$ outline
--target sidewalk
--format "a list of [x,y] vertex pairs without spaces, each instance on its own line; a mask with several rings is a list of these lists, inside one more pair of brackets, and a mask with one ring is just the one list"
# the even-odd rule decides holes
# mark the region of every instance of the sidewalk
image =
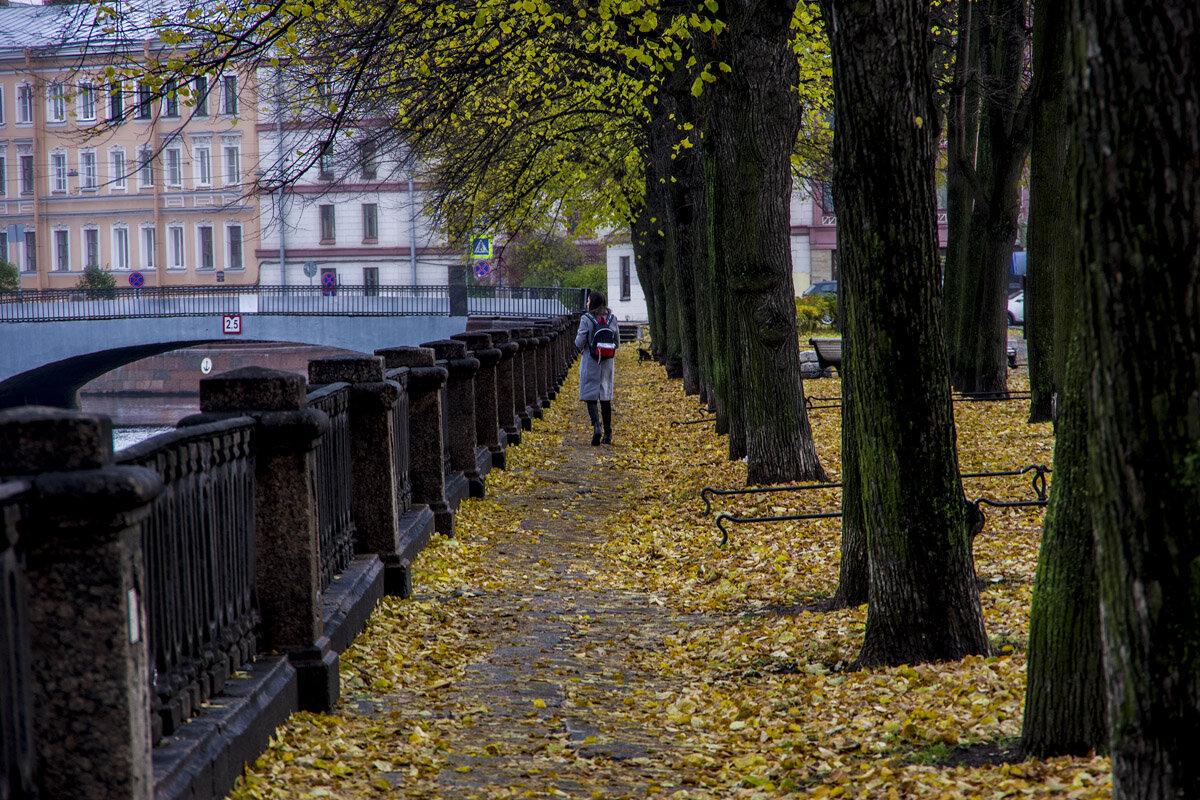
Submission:
[[[711,517],[701,516],[700,487],[742,487],[746,465],[726,459],[725,442],[709,424],[671,425],[705,416],[657,364],[637,365],[633,347],[618,353],[614,445],[593,448],[573,369],[550,410],[508,455],[509,469],[488,474],[488,497],[462,504],[453,541],[436,537],[415,566],[413,601],[386,600],[342,662],[343,700],[336,715],[297,714],[230,797],[237,798],[672,798],[694,800],[735,797],[971,798],[997,796],[1099,798],[1111,791],[1104,758],[997,764],[988,759],[1019,735],[1024,686],[1024,643],[1042,512],[1025,508],[995,515],[976,543],[976,568],[989,587],[982,602],[996,657],[945,664],[845,672],[861,645],[866,607],[813,614],[810,603],[837,587],[838,520],[737,526],[723,549]],[[1022,404],[970,404],[957,413],[963,471],[1017,458],[1049,462],[1050,426],[1026,426]],[[750,516],[837,509],[836,492],[815,492],[725,499],[717,508]],[[839,471],[840,417],[828,408],[810,414],[819,456],[831,475]],[[806,381],[808,395],[840,396],[840,380]],[[1018,488],[980,484],[979,490],[1001,495]]]

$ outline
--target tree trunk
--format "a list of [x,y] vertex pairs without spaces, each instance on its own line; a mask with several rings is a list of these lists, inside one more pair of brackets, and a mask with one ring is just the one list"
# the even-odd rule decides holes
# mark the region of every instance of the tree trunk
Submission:
[[978,75],[980,15],[975,13],[976,0],[957,0],[958,26],[955,54],[954,78],[947,106],[947,244],[944,267],[944,318],[947,331],[957,330],[967,307],[965,271],[968,265],[972,213],[975,203],[976,149],[980,118],[980,104]]
[[1058,287],[1056,283],[1060,263],[1077,261],[1078,251],[1074,220],[1074,196],[1069,179],[1068,148],[1071,130],[1066,82],[1067,57],[1071,46],[1069,12],[1065,3],[1036,3],[1034,8],[1033,47],[1034,80],[1030,90],[1033,100],[1027,271],[1024,306],[1024,331],[1028,346],[1028,369],[1031,393],[1030,422],[1051,421],[1055,394],[1060,392],[1065,380],[1066,355],[1071,342],[1068,331],[1075,326],[1063,323],[1064,337],[1056,336],[1059,290],[1067,295],[1060,311],[1073,317],[1079,271],[1071,269],[1075,283]]
[[[730,291],[727,301],[738,346],[735,379],[741,391],[741,407],[729,409],[744,421],[749,484],[825,479],[816,451],[803,399],[790,256],[791,151],[800,127],[800,105],[795,94],[799,76],[796,57],[791,45],[791,22],[796,0],[726,0],[718,12],[727,25],[712,45],[719,59],[733,68],[709,85],[709,126],[716,158],[709,198],[718,242],[718,269],[728,276]],[[731,420],[731,442],[736,432],[737,418]]]
[[1086,266],[1085,325],[1097,347],[1090,391],[1095,423],[1090,439],[1090,467],[1111,731],[1114,798],[1200,798],[1200,761],[1195,755],[1200,719],[1200,450],[1200,127],[1196,123],[1200,100],[1200,7],[1192,0],[1161,0],[1149,4],[1127,0],[1079,0],[1075,29],[1086,41],[1078,47],[1080,140],[1085,146],[1079,210]]
[[948,334],[952,383],[964,393],[994,393],[1007,391],[1007,340],[1006,291],[1018,221],[1020,176],[1029,147],[1029,96],[1019,88],[1025,60],[1026,0],[990,0],[974,13],[981,14],[980,39],[980,71],[985,82],[982,94],[983,122],[980,130],[976,171],[978,190],[973,210],[968,261],[961,273],[963,306]]
[[[838,588],[829,604],[832,609],[858,606],[868,602],[870,581],[868,551],[862,504],[857,502],[846,502],[844,498],[859,498],[862,493],[856,446],[853,438],[855,405],[849,399],[852,389],[851,382],[843,380],[841,389],[842,437],[841,457],[842,507]],[[852,302],[852,288],[843,269],[839,283],[838,299],[842,321],[847,319],[847,308]],[[855,368],[853,340],[844,334],[842,350],[843,374]]]
[[935,114],[928,39],[929,6],[921,0],[828,0],[823,4],[832,46],[835,106],[834,174],[843,275],[851,287],[845,334],[852,342],[853,362],[842,382],[849,382],[850,424],[861,488],[857,496],[844,496],[843,506],[860,503],[870,559],[869,607],[861,665],[894,664],[953,659],[989,652],[966,526],[966,507],[959,476],[940,303],[935,186]]
[[1071,356],[1069,377],[1060,414],[1055,447],[1053,480],[1040,551],[1031,612],[1022,749],[1028,755],[1041,758],[1063,755],[1085,755],[1090,751],[1106,750],[1108,734],[1100,629],[1099,603],[1089,490],[1088,441],[1091,429],[1086,398],[1093,354],[1077,337]]

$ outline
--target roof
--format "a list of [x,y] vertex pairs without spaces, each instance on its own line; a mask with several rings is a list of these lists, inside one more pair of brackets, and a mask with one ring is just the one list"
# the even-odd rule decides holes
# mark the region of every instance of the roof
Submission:
[[[106,52],[122,46],[139,45],[148,36],[143,17],[136,14],[128,21],[123,22],[120,30],[112,31],[112,17],[102,17],[90,2],[49,5],[33,5],[18,3],[0,6],[0,59],[22,56],[26,48],[42,51],[40,55],[51,55],[56,53],[73,55],[89,51]],[[141,24],[131,20],[140,18]]]

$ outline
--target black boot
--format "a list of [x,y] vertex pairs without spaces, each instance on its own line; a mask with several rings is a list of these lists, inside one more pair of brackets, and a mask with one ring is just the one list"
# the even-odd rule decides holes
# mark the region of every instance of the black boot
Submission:
[[593,429],[593,436],[591,442],[591,446],[597,446],[601,443],[602,433],[597,401],[586,401],[589,415]]
[[[611,401],[600,401],[600,407],[602,412],[604,433],[601,442],[605,444],[611,444],[612,438],[612,426],[611,411],[612,413]],[[600,431],[597,428],[597,433]]]

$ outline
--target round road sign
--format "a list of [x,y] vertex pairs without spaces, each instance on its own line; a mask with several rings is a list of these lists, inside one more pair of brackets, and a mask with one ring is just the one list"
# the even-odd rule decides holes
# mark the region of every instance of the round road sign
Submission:
[[489,262],[481,260],[476,262],[474,266],[474,273],[477,278],[484,278],[489,274],[490,268]]
[[128,282],[131,287],[137,288],[143,286],[144,282],[144,276],[139,272],[132,272],[128,277]]

